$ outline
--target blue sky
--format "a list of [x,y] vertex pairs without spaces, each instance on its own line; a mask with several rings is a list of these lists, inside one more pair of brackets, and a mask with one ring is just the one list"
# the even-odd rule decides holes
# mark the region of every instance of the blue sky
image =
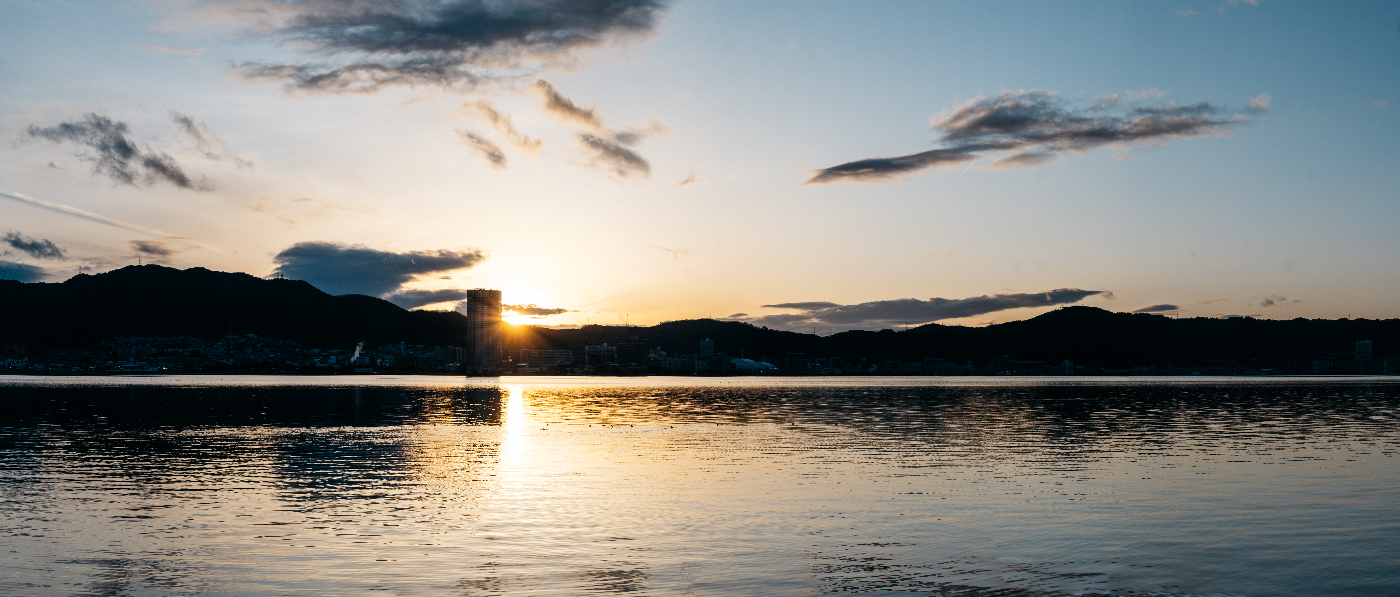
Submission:
[[[1197,2],[1018,3],[636,2],[651,19],[629,29],[609,20],[592,43],[448,57],[490,81],[386,85],[369,92],[287,90],[286,80],[248,78],[240,63],[315,65],[391,60],[394,56],[354,50],[347,38],[310,40],[248,15],[325,16],[322,1],[232,0],[216,2],[9,2],[0,7],[0,146],[0,224],[10,276],[55,281],[142,261],[268,275],[281,267],[337,292],[445,298],[419,307],[450,308],[457,288],[501,287],[508,303],[566,311],[511,319],[550,325],[728,316],[822,333],[930,321],[970,325],[1026,318],[1070,300],[1119,311],[1169,304],[1181,316],[1395,317],[1400,278],[1399,168],[1400,6],[1393,3]],[[1194,132],[1056,151],[1052,160],[1012,171],[984,167],[1007,151],[885,179],[803,184],[823,168],[949,147],[934,124],[970,104],[1038,90],[1071,115],[1177,109],[1207,103],[1217,124]],[[180,187],[163,178],[129,185],[94,169],[94,148],[52,132],[93,115],[121,124],[142,155],[167,157],[207,190]],[[344,272],[366,248],[405,268],[355,287]],[[591,124],[550,107],[534,89],[539,78],[599,119]],[[486,100],[540,147],[529,151],[473,107]],[[932,300],[980,297],[1002,297],[975,309],[948,311]],[[471,2],[403,3],[428,26],[437,9]],[[588,148],[582,134],[636,157],[636,162]],[[833,311],[763,306],[816,301],[841,306]],[[189,117],[208,144],[200,145],[170,112]],[[497,149],[504,164],[493,164],[466,133]],[[44,240],[64,249],[61,258],[31,249]],[[1056,288],[1094,293],[1043,301]],[[131,225],[124,228],[75,214],[74,209]],[[412,256],[430,254],[442,265],[418,266]],[[502,2],[504,14],[540,4]],[[381,280],[408,281],[386,292]]]

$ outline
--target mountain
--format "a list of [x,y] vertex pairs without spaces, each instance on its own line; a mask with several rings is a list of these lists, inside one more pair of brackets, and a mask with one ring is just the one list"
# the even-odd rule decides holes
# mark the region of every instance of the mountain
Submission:
[[373,344],[404,341],[429,345],[462,345],[466,332],[466,317],[453,312],[408,311],[381,299],[359,295],[331,296],[302,281],[258,278],[247,274],[218,272],[202,268],[181,270],[155,265],[130,266],[98,275],[81,274],[61,283],[25,283],[0,279],[0,311],[7,314],[8,323],[0,327],[0,341],[49,346],[70,346],[123,336],[170,336],[219,337],[230,333],[292,340],[310,347],[341,347],[365,341]]

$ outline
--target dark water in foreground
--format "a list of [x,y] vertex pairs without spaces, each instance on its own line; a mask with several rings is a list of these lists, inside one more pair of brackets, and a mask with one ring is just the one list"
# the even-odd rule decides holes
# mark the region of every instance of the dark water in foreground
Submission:
[[957,596],[1157,595],[1352,596],[1400,595],[1400,380],[1072,380],[996,379],[710,380],[535,378],[495,382],[406,378],[0,378],[0,594],[7,595],[814,595],[849,592]]

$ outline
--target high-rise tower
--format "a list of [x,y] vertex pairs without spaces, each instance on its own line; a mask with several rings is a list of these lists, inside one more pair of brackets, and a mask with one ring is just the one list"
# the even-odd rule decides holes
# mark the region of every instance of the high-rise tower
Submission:
[[467,290],[466,313],[468,321],[468,335],[464,367],[467,374],[498,374],[503,356],[502,347],[502,294],[500,290],[480,289]]

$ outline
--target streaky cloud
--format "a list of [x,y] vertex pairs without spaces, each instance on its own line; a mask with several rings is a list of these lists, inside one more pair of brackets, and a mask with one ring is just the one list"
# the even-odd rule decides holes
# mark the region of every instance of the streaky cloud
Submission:
[[813,301],[809,302],[804,302],[782,303],[761,305],[762,308],[791,309],[810,311],[841,306],[836,303],[821,301]]
[[242,24],[246,35],[266,38],[303,54],[302,60],[268,63],[247,62],[234,67],[234,74],[246,79],[279,81],[290,90],[314,93],[372,93],[395,86],[470,90],[484,85],[507,84],[549,66],[575,63],[581,50],[611,45],[653,33],[668,3],[660,0],[404,0],[385,1],[353,0],[216,0],[199,3],[196,12],[207,21]]
[[1161,314],[1178,312],[1182,309],[1179,306],[1171,304],[1159,304],[1144,307],[1130,311],[1128,312],[1132,313]]
[[[1064,154],[1082,154],[1104,146],[1122,146],[1146,143],[1162,145],[1174,140],[1224,134],[1229,128],[1250,122],[1243,113],[1232,113],[1211,103],[1143,105],[1147,98],[1158,95],[1141,92],[1101,96],[1092,104],[1076,106],[1045,90],[1006,91],[994,97],[977,97],[942,117],[933,118],[930,126],[940,133],[944,147],[901,156],[863,159],[818,170],[805,184],[823,184],[835,182],[865,182],[898,179],[914,172],[964,163],[999,153],[1011,153],[983,167],[990,169],[1035,168],[1060,158]],[[1266,112],[1272,103],[1267,93],[1252,98],[1242,112],[1252,114]]]
[[1044,307],[1076,303],[1093,295],[1106,295],[1107,291],[1061,288],[1034,293],[1016,293],[989,295],[960,299],[933,298],[924,300],[910,298],[867,302],[853,305],[834,305],[826,302],[780,303],[768,307],[801,309],[806,313],[761,316],[749,320],[752,324],[783,328],[798,329],[814,325],[836,325],[857,328],[882,327],[903,324],[920,324],[949,319],[966,318],[1009,309],[1033,307]]
[[457,132],[462,143],[469,145],[479,154],[490,162],[493,168],[500,170],[506,169],[507,159],[503,151],[495,143],[476,133],[465,129],[458,129]]
[[165,240],[135,240],[130,243],[133,251],[139,254],[159,258],[165,258],[173,256],[182,251]]
[[11,192],[0,192],[0,196],[25,203],[96,222],[139,233],[155,236],[167,236],[164,232],[154,229],[118,220],[92,212],[78,208],[32,197],[21,193]]
[[[197,150],[207,158],[218,161],[226,157],[239,168],[251,168],[253,163],[234,154],[223,140],[211,132],[206,124],[197,122],[191,117],[172,110],[168,113],[182,131],[194,141]],[[217,142],[223,150],[223,154],[213,151],[213,142]]]
[[525,151],[534,152],[540,149],[542,142],[519,132],[516,128],[510,115],[500,112],[490,100],[479,100],[475,102],[467,102],[465,106],[472,109],[484,118],[514,146]]
[[538,317],[542,317],[571,312],[572,310],[563,308],[543,307],[533,304],[522,304],[520,305],[503,305],[503,310],[523,315]]
[[577,138],[581,145],[591,153],[589,165],[614,175],[619,179],[640,178],[650,178],[651,164],[639,154],[618,141],[589,133],[579,133]]
[[601,118],[594,108],[585,108],[578,105],[572,100],[562,95],[552,84],[540,78],[530,87],[541,96],[545,112],[562,120],[573,122],[598,131],[604,130]]

